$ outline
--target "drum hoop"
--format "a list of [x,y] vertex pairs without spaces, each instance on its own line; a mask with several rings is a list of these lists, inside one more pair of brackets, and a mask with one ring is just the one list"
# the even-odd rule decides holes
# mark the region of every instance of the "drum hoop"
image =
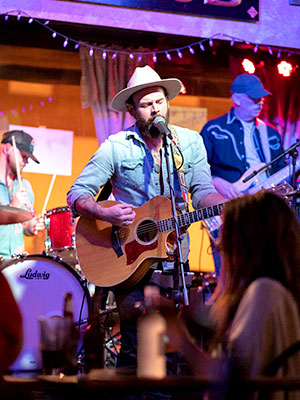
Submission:
[[[52,252],[58,251],[71,250],[75,250],[75,247],[71,246],[63,246],[65,247],[53,248],[52,247],[48,250],[46,251],[54,251]],[[46,255],[48,255],[47,253]]]
[[59,207],[51,209],[46,211],[46,216],[48,216],[59,213],[69,211],[71,211],[69,207],[67,206],[61,206],[63,207]]
[[64,261],[60,259],[59,260],[57,256],[53,256],[45,254],[28,254],[30,255],[20,256],[10,259],[9,260],[6,265],[2,266],[0,264],[0,271],[2,271],[6,268],[18,262],[21,262],[27,259],[35,258],[39,259],[49,259],[55,263],[61,264],[77,279],[81,286],[84,292],[84,295],[87,302],[88,310],[88,315],[90,315],[92,309],[91,308],[92,305],[91,298],[89,291],[86,284],[87,280],[82,278],[71,266]]

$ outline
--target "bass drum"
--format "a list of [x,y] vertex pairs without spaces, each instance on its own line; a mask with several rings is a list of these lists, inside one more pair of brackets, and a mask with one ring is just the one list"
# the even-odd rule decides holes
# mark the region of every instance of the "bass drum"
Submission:
[[38,320],[41,315],[47,318],[56,315],[63,316],[64,295],[68,292],[72,293],[73,301],[74,321],[80,332],[79,337],[78,350],[81,350],[85,330],[88,323],[90,304],[90,296],[85,283],[77,273],[64,262],[55,260],[49,256],[39,255],[30,255],[23,257],[2,261],[1,266],[1,270],[9,283],[16,300],[19,306],[23,320],[23,347],[18,357],[14,363],[10,368],[11,371],[39,371],[43,369],[41,353],[39,349],[39,338],[40,336]]

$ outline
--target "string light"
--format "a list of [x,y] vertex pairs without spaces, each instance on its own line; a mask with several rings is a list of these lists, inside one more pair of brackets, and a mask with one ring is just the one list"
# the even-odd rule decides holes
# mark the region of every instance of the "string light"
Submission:
[[[186,46],[178,48],[156,51],[154,54],[153,51],[135,52],[125,51],[123,50],[119,51],[107,49],[104,49],[100,46],[93,46],[93,49],[98,50],[104,55],[104,53],[112,53],[112,59],[116,58],[118,54],[127,54],[132,61],[137,56],[138,62],[141,62],[143,56],[152,55],[153,61],[157,63],[157,55],[165,53],[168,60],[172,60],[172,56],[171,53],[177,52],[178,58],[183,58],[182,50],[188,49],[192,55],[195,52],[192,46],[199,45],[201,51],[205,51],[204,43],[208,42],[211,48],[213,45],[213,39],[230,40],[230,46],[234,46],[236,42],[243,42],[254,47],[253,50],[255,54],[258,51],[259,47],[258,43],[251,43],[247,40],[240,39],[223,33],[216,33],[209,38],[205,38],[198,42],[191,43]],[[74,44],[74,49],[77,50],[80,46],[89,48],[91,52],[91,45],[66,36],[56,31],[49,27],[50,22],[49,20],[43,21],[32,17],[25,12],[20,10],[14,10],[7,13],[3,13],[5,22],[8,20],[10,15],[15,16],[19,22],[22,16],[28,18],[28,23],[36,23],[49,30],[53,38],[58,36],[64,38],[63,47],[66,48],[70,42]],[[278,49],[277,57],[280,58],[282,52],[287,50]],[[295,54],[300,54],[299,52],[293,51],[289,51],[288,56]],[[273,51],[269,45],[268,50],[271,56],[273,55]]]
[[106,60],[107,56],[107,54],[105,50],[104,50],[102,54],[102,59],[105,60]]
[[190,46],[188,47],[191,54],[194,54],[195,53],[194,49]]
[[180,50],[178,49],[177,48],[177,53],[179,58],[182,59],[183,57],[183,56]]
[[90,56],[93,56],[94,52],[93,48],[90,48],[89,53]]
[[170,62],[172,58],[170,54],[166,51],[165,53],[166,55],[166,57]]
[[[14,109],[13,109],[5,111],[3,110],[0,111],[0,116],[2,116],[6,114],[8,115],[11,114],[15,116],[18,114],[18,110]],[[27,112],[32,111],[34,108],[32,104],[27,107],[29,108],[27,108],[24,106],[22,106],[20,110],[23,114]],[[45,101],[41,100],[39,104],[41,108],[42,107],[45,107],[46,103]],[[49,96],[47,100],[50,104],[53,101],[53,97]]]

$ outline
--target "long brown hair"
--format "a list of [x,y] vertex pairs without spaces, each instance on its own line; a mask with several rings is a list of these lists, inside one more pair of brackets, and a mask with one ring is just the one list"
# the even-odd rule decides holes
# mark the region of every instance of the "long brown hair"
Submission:
[[223,262],[218,290],[219,292],[213,310],[213,314],[215,318],[217,331],[215,339],[221,340],[225,338],[227,330],[231,323],[240,300],[249,285],[256,279],[262,277],[267,277],[275,279],[285,286],[294,296],[300,315],[300,225],[292,209],[278,196],[269,192],[259,192],[259,193],[232,200],[225,205],[223,213],[223,224],[220,237],[219,248],[222,255]]

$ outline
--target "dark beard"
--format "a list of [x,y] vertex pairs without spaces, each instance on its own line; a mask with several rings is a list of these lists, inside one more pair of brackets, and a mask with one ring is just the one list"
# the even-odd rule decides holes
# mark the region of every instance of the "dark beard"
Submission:
[[[155,117],[145,121],[147,120],[142,119],[138,119],[137,118],[136,123],[142,136],[149,139],[153,138],[154,139],[161,137],[161,134],[157,128],[152,125],[155,118]],[[168,109],[167,114],[165,120],[167,125],[169,122],[169,111]]]

